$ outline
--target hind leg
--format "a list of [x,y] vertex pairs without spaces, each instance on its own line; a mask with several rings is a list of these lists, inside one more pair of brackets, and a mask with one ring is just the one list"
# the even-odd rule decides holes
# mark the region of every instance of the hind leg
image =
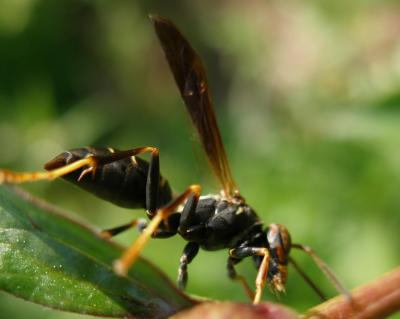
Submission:
[[[51,180],[71,173],[80,169],[83,169],[78,180],[87,174],[90,173],[94,174],[97,167],[104,165],[129,157],[135,156],[147,152],[152,152],[152,160],[150,164],[151,165],[157,166],[158,160],[158,149],[150,146],[141,147],[125,151],[114,151],[106,155],[87,154],[89,155],[66,165],[52,167],[53,161],[51,161],[47,164],[50,169],[46,171],[22,172],[16,172],[4,169],[0,169],[0,184],[6,183],[19,184],[17,183],[31,182],[41,180]],[[152,185],[149,192],[154,192],[158,189]],[[157,176],[160,172],[155,169],[153,174]]]
[[96,165],[95,160],[91,157],[87,157],[53,170],[41,172],[42,171],[32,172],[15,172],[7,170],[0,169],[0,184],[6,183],[10,183],[15,184],[34,181],[43,180],[52,180],[59,177],[66,175],[84,167],[95,167]]

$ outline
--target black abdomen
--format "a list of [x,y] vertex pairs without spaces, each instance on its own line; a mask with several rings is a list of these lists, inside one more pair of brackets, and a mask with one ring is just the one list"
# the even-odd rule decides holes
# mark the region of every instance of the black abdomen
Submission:
[[[78,181],[80,175],[83,169],[80,169],[75,172],[63,176],[64,179],[97,196],[121,207],[130,208],[146,208],[146,186],[149,163],[146,161],[136,156],[116,161],[97,168],[95,174],[89,173]],[[58,168],[91,155],[100,156],[106,156],[113,153],[114,149],[96,148],[87,147],[70,150],[59,155],[44,166],[48,170]],[[172,198],[172,192],[167,181],[160,176],[158,201],[160,207],[169,202]]]

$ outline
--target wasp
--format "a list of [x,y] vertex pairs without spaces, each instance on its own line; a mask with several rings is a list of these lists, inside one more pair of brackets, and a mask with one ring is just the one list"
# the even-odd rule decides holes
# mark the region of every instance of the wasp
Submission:
[[[285,226],[273,223],[265,227],[257,214],[241,194],[232,176],[227,157],[218,127],[204,65],[199,56],[173,23],[167,19],[156,15],[149,15],[182,98],[195,128],[211,168],[221,187],[221,191],[217,194],[201,195],[201,185],[193,184],[179,195],[174,196],[169,183],[160,173],[159,149],[152,146],[139,147],[129,150],[119,150],[112,148],[99,148],[89,147],[73,149],[62,153],[44,165],[45,171],[33,172],[16,172],[0,169],[0,183],[18,183],[42,180],[50,180],[60,177],[101,198],[122,207],[131,209],[140,208],[145,210],[149,221],[145,219],[135,219],[126,224],[102,231],[102,235],[109,238],[136,226],[140,231],[140,235],[114,264],[114,271],[120,275],[126,274],[150,238],[165,238],[179,234],[187,243],[180,258],[177,283],[180,289],[184,289],[188,280],[187,269],[188,265],[196,256],[200,248],[208,251],[228,249],[227,269],[229,277],[240,282],[255,305],[259,303],[266,283],[274,293],[284,292],[287,279],[288,264],[292,265],[321,298],[325,300],[325,296],[290,256],[291,249],[299,249],[311,256],[315,262],[335,286],[337,290],[349,298],[348,292],[324,262],[309,247],[291,242],[291,237]],[[252,257],[257,269],[255,284],[255,292],[250,288],[245,279],[236,272],[235,265],[247,257]],[[145,160],[139,156],[150,152],[150,161]]]

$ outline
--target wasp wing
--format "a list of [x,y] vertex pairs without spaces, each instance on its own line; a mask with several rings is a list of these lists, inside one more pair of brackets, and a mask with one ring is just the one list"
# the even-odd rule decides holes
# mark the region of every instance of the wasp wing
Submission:
[[201,142],[214,173],[221,184],[226,195],[233,196],[236,190],[235,184],[231,174],[226,154],[218,127],[209,91],[205,69],[201,60],[198,55],[172,22],[165,18],[151,14],[150,18],[154,25],[158,37],[183,99],[193,124],[196,128]]

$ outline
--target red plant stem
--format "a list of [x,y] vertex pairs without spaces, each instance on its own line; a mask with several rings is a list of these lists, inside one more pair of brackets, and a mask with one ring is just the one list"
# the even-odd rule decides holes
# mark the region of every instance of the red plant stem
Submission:
[[392,271],[371,282],[354,289],[351,292],[352,299],[350,302],[343,297],[345,296],[339,296],[310,309],[306,318],[313,319],[319,318],[339,319],[345,318],[360,319],[381,319],[400,310],[400,266]]

